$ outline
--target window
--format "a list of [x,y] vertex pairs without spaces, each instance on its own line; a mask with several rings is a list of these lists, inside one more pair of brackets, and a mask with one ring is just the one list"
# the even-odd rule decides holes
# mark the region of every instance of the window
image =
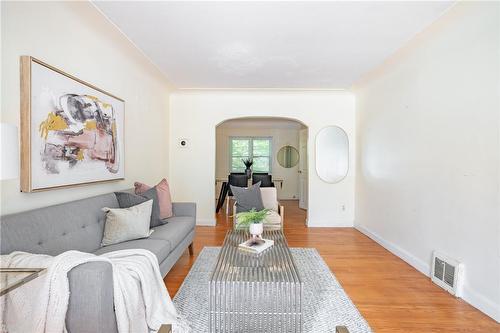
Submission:
[[252,137],[232,137],[230,140],[230,172],[245,172],[245,166],[242,160],[249,158],[253,160],[253,164],[252,168],[253,172],[262,172],[267,173],[271,172],[271,152],[272,138]]

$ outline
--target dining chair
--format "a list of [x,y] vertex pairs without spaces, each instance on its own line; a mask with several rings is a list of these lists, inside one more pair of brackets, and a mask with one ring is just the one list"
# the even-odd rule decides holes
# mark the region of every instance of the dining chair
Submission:
[[255,184],[259,182],[260,180],[261,184],[260,187],[275,187],[273,182],[272,181],[272,175],[267,174],[254,173],[252,176],[252,184]]

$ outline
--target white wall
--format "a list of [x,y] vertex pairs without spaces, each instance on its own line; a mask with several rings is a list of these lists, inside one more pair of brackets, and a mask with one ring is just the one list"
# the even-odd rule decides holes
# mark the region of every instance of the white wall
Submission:
[[[328,184],[320,180],[314,170],[314,141],[319,130],[328,125],[337,125],[345,129],[354,145],[354,98],[350,92],[291,92],[269,91],[182,91],[172,93],[170,100],[170,180],[174,199],[182,201],[196,201],[198,205],[198,224],[214,225],[215,221],[214,215],[215,154],[215,141],[216,125],[225,120],[240,117],[283,117],[299,120],[309,127],[308,157],[309,161],[309,204],[308,217],[310,226],[353,226],[354,192],[354,172],[350,172],[345,180],[337,184]],[[180,148],[177,141],[181,138],[189,139],[189,148]],[[354,165],[354,158],[351,154],[351,165]],[[346,207],[345,211],[340,210],[342,205]]]
[[2,41],[1,60],[2,76],[1,121],[19,125],[20,109],[19,56],[24,55],[31,55],[99,87],[125,100],[125,180],[97,185],[91,185],[34,193],[19,193],[19,180],[1,181],[1,214],[7,214],[131,187],[135,179],[151,183],[155,182],[167,174],[168,156],[168,86],[166,80],[160,73],[126,38],[95,9],[90,2],[1,2]]
[[299,184],[298,181],[299,176],[298,169],[298,163],[295,167],[285,168],[280,165],[277,160],[277,154],[280,148],[289,144],[299,150],[299,126],[292,128],[273,128],[225,127],[222,125],[217,127],[216,136],[216,178],[225,178],[230,173],[229,166],[229,154],[229,143],[230,137],[239,136],[243,136],[272,137],[271,158],[271,173],[274,178],[279,178],[283,179],[283,187],[278,187],[278,191],[279,199],[298,199]]
[[499,80],[500,66],[500,4],[464,2],[458,4],[354,88],[357,107],[357,123],[356,226],[425,274],[429,274],[432,250],[438,250],[463,262],[466,268],[464,299],[496,319],[500,320],[500,225],[499,170],[500,144],[499,140],[500,88]]

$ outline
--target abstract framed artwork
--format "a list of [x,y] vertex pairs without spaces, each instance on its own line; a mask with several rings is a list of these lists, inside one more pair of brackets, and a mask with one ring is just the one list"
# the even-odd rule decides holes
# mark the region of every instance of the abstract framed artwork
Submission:
[[21,56],[21,192],[32,192],[62,187],[124,179],[124,121],[125,101],[119,98],[30,56]]

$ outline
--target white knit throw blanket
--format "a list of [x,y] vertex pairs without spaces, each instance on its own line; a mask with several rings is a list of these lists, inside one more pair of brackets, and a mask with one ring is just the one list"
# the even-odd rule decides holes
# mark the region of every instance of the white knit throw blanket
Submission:
[[180,333],[190,332],[189,326],[178,314],[167,291],[161,276],[156,256],[149,251],[140,249],[132,249],[106,253],[98,256],[77,251],[68,251],[54,257],[46,255],[32,254],[21,252],[14,252],[8,255],[1,256],[1,267],[47,267],[47,272],[41,276],[14,290],[2,297],[1,304],[2,308],[2,327],[10,333],[44,333],[60,333],[67,332],[65,325],[65,319],[69,301],[69,283],[67,274],[73,268],[84,263],[96,261],[103,261],[108,262],[112,265],[113,275],[114,301],[117,324],[119,333],[140,332],[148,333],[157,331],[162,324],[173,324],[173,333]]

